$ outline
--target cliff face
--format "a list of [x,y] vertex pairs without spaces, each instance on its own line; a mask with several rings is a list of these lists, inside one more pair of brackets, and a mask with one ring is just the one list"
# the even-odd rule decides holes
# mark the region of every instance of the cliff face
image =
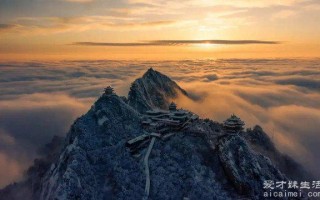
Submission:
[[[141,199],[145,197],[145,183],[146,179],[143,159],[147,148],[142,148],[137,156],[132,156],[124,144],[129,140],[145,133],[141,125],[141,113],[151,108],[167,109],[170,102],[178,95],[188,95],[176,83],[153,69],[149,69],[143,77],[135,81],[129,93],[128,102],[114,94],[103,94],[94,104],[89,111],[74,122],[63,143],[55,142],[54,151],[45,165],[37,168],[32,167],[43,173],[35,173],[27,178],[24,182],[9,186],[0,192],[0,199],[22,199],[17,194],[23,191],[28,191],[28,199],[102,199]],[[264,180],[286,180],[287,176],[284,165],[279,163],[288,163],[281,155],[277,164],[267,157],[277,151],[268,137],[262,130],[258,128],[239,134],[228,134],[224,132],[221,124],[208,120],[197,119],[182,130],[175,130],[174,134],[166,140],[156,139],[149,158],[150,178],[150,190],[149,199],[233,199],[243,197],[254,199],[260,199],[263,194],[262,184]],[[30,182],[38,184],[31,187]],[[298,175],[305,176],[298,171]],[[293,174],[288,174],[291,179]]]
[[218,143],[219,155],[220,160],[226,174],[231,182],[240,194],[248,195],[254,197],[258,197],[263,194],[263,184],[262,184],[264,180],[284,180],[288,179],[271,163],[270,159],[260,154],[256,153],[249,147],[244,139],[237,135],[228,135],[220,139]]
[[[103,199],[114,196],[112,190],[121,191],[121,188],[128,184],[128,181],[137,182],[142,182],[142,176],[139,176],[139,165],[126,151],[124,145],[125,141],[141,132],[139,120],[139,114],[116,95],[102,95],[96,103],[91,108],[88,113],[78,119],[73,125],[67,136],[65,143],[65,147],[61,153],[58,161],[52,165],[44,179],[41,190],[40,199]],[[134,176],[134,179],[127,179]],[[128,187],[128,191],[133,190]]]

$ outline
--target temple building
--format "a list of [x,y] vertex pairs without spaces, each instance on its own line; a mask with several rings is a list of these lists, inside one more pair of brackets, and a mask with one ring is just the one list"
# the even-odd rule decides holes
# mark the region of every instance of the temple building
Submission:
[[142,123],[143,127],[148,129],[152,128],[154,132],[155,131],[160,133],[166,132],[165,130],[169,131],[178,130],[183,128],[188,124],[193,121],[198,119],[198,116],[188,111],[181,109],[177,109],[177,108],[176,104],[172,102],[169,106],[169,110],[165,110],[155,109],[146,111],[145,115],[143,116]]
[[182,122],[186,120],[190,117],[189,112],[183,110],[179,110],[174,112],[173,113],[170,117],[172,120],[176,120]]
[[232,116],[231,114],[231,117],[224,121],[224,126],[225,130],[229,133],[237,133],[243,130],[243,127],[245,124],[240,118],[233,114]]
[[128,147],[131,153],[134,154],[140,149],[144,147],[152,137],[156,137],[165,140],[167,139],[176,133],[178,133],[193,122],[199,118],[199,116],[193,113],[186,110],[181,109],[177,109],[176,104],[172,102],[169,106],[169,110],[155,109],[149,110],[143,115],[141,119],[141,123],[143,130],[144,134],[141,135],[126,142],[126,147]]
[[175,103],[173,101],[169,106],[169,111],[176,111],[177,109],[177,107]]
[[110,86],[109,86],[105,88],[104,91],[106,95],[110,95],[114,94],[114,89]]

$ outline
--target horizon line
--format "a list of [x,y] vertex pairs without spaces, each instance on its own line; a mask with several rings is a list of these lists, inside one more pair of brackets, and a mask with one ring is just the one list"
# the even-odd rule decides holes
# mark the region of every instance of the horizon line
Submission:
[[273,44],[271,45],[280,44],[283,42],[277,41],[276,41],[254,40],[150,40],[152,41],[131,42],[122,43],[116,42],[75,42],[70,45],[89,46],[103,46],[124,47],[128,47],[147,46],[183,46],[199,44],[207,44],[238,45],[259,44]]

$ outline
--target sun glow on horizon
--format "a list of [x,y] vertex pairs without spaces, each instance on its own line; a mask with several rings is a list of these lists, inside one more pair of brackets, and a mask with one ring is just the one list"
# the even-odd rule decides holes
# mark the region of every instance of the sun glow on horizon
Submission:
[[214,48],[217,49],[217,48],[223,46],[219,44],[215,44],[209,43],[208,42],[206,43],[194,44],[194,46],[200,48],[204,50],[209,50]]
[[[318,34],[320,30],[320,3],[314,0],[296,0],[292,1],[281,0],[276,3],[270,1],[252,0],[237,0],[235,4],[225,1],[202,1],[188,0],[183,6],[178,0],[168,1],[152,0],[146,1],[142,4],[135,4],[141,1],[113,1],[63,0],[50,3],[46,0],[40,2],[34,1],[24,5],[20,0],[12,0],[0,6],[0,59],[42,58],[99,59],[138,59],[142,58],[171,59],[222,57],[244,57],[248,58],[267,57],[320,57],[320,42]],[[139,41],[169,41],[178,40],[188,41],[186,44],[171,45],[161,44],[157,46],[149,45],[141,46]],[[224,44],[204,43],[196,44],[189,41],[195,38],[205,41],[213,40],[240,41],[236,44]],[[263,41],[285,41],[284,43],[272,44],[248,44],[241,43],[242,40]],[[101,42],[97,45],[83,46],[69,45],[84,42]],[[102,43],[112,43],[119,44],[106,46]],[[89,5],[91,9],[83,9]],[[130,44],[132,45],[121,45],[121,43]]]

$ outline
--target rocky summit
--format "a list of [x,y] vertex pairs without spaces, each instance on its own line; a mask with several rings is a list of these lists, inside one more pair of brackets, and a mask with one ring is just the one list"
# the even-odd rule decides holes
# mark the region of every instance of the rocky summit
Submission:
[[[173,103],[169,109],[169,104],[181,95],[188,97],[188,93],[166,76],[150,68],[143,76],[132,83],[129,93],[128,98],[120,97],[109,87],[92,106],[88,112],[76,120],[64,139],[56,137],[46,146],[44,157],[35,160],[34,165],[27,171],[25,179],[18,183],[11,184],[0,191],[0,200],[10,199],[61,200],[69,199],[94,200],[117,199],[152,199],[156,200],[175,199],[205,200],[212,199],[263,199],[263,181],[268,180],[278,181],[291,179],[300,180],[309,176],[301,166],[288,156],[280,153],[273,144],[266,133],[258,125],[252,129],[243,130],[241,126],[237,132],[229,132],[224,128],[224,124],[207,119],[201,119],[194,113],[181,109],[176,109]],[[238,124],[231,120],[229,127],[233,127]]]
[[140,78],[139,78],[132,83],[128,96],[128,103],[131,107],[135,108],[138,112],[143,113],[148,110],[156,108],[164,109],[168,109],[169,104],[171,99],[173,100],[180,95],[188,96],[187,92],[178,86],[176,82],[172,81],[169,77],[154,70],[151,68]]

